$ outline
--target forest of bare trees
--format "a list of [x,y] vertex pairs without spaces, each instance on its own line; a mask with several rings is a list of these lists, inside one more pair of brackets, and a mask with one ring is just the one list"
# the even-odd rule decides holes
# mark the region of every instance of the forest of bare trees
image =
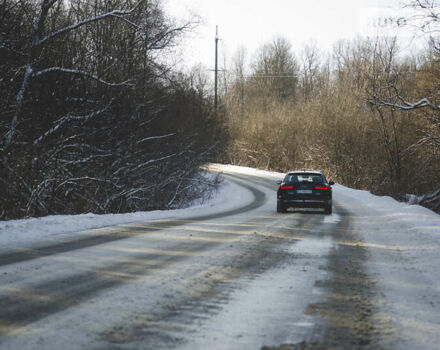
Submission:
[[367,189],[379,194],[387,194],[403,200],[411,199],[435,210],[440,210],[440,106],[439,102],[440,64],[440,41],[432,27],[440,23],[436,1],[415,1],[411,4],[430,25],[422,26],[422,30],[429,28],[430,46],[423,52],[411,55],[402,53],[396,38],[360,38],[350,42],[342,41],[336,43],[330,55],[323,55],[312,42],[295,53],[286,38],[276,38],[262,47],[256,54],[247,58],[245,50],[239,50],[233,58],[228,77],[230,86],[222,101],[227,114],[227,122],[232,138],[224,161],[236,164],[282,171],[293,169],[322,169],[332,179],[350,187]]
[[251,55],[243,49],[237,51],[224,78],[219,114],[214,112],[212,94],[206,75],[199,66],[187,74],[174,70],[170,61],[174,47],[195,24],[190,20],[178,22],[166,16],[160,0],[40,0],[0,0],[0,220],[65,213],[114,213],[178,207],[200,194],[201,186],[210,186],[198,175],[200,165],[212,160],[281,171],[312,168],[324,170],[327,176],[345,185],[420,203],[440,211],[440,44],[437,27],[440,23],[438,0],[414,0],[410,6],[419,11],[418,28],[431,42],[424,52],[403,54],[395,38],[359,38],[351,42],[341,41],[335,44],[330,54],[323,54],[313,42],[296,51],[287,38],[278,37]]
[[197,176],[198,168],[218,150],[222,131],[214,116],[208,94],[194,86],[192,77],[173,71],[166,58],[172,48],[194,24],[190,21],[178,23],[166,16],[160,0],[73,0],[66,2],[59,0],[2,0],[0,7],[0,220],[60,213],[104,213],[177,207],[195,196],[201,181]]

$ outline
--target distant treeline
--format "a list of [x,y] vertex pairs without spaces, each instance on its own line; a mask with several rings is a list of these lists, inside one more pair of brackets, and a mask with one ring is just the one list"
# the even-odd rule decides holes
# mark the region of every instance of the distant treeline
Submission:
[[[222,103],[226,113],[231,137],[228,154],[223,161],[236,164],[282,171],[293,169],[322,169],[330,178],[351,187],[371,190],[375,193],[391,195],[404,201],[409,193],[419,196],[418,202],[439,211],[440,205],[440,39],[431,36],[431,45],[423,52],[402,57],[396,38],[360,39],[349,42],[338,42],[330,55],[323,55],[315,45],[306,45],[301,51],[294,53],[288,40],[284,38],[277,38],[262,47],[258,52],[248,59],[244,50],[239,50],[235,55],[225,81]],[[417,1],[412,5],[425,12],[427,21],[439,26],[440,19],[431,15],[437,2]]]
[[165,58],[170,55],[170,50],[192,26],[191,22],[179,24],[166,17],[159,0],[148,1],[120,0],[72,0],[68,2],[57,0],[9,0],[0,2],[0,220],[61,213],[102,213],[171,208],[182,205],[199,194],[200,180],[196,175],[199,165],[212,158],[219,149],[224,133],[212,110],[212,102],[205,89],[205,83],[197,81],[197,76],[175,73]]

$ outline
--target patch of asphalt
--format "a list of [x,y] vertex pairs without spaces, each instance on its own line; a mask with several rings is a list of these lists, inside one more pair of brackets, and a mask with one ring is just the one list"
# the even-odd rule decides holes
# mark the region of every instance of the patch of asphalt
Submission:
[[361,245],[356,245],[360,240],[359,234],[351,229],[349,216],[352,214],[344,207],[337,205],[337,212],[343,219],[332,234],[334,241],[344,243],[336,245],[329,257],[329,265],[322,268],[329,272],[330,279],[316,282],[316,286],[326,291],[327,297],[325,301],[314,304],[309,304],[304,313],[317,316],[318,321],[315,325],[313,333],[309,339],[296,344],[283,344],[276,346],[264,346],[260,350],[338,350],[353,349],[362,350],[381,349],[380,344],[383,338],[389,336],[393,331],[393,327],[389,320],[377,316],[382,300],[382,295],[376,286],[376,281],[367,273],[365,262],[370,258],[368,250]]
[[[187,281],[188,288],[178,288],[179,292],[185,289],[186,293],[173,293],[173,298],[156,309],[140,310],[138,315],[134,315],[126,322],[122,322],[108,329],[101,333],[101,345],[94,349],[98,350],[109,349],[115,350],[132,349],[165,349],[184,348],[191,337],[191,333],[196,331],[197,327],[214,316],[230,303],[231,298],[237,290],[248,285],[250,281],[258,279],[263,273],[269,273],[273,269],[285,264],[287,260],[296,259],[287,248],[291,246],[294,240],[292,233],[312,234],[313,230],[300,228],[297,219],[294,226],[290,229],[275,227],[277,235],[264,237],[257,234],[252,235],[252,241],[245,243],[241,251],[235,253],[232,259],[226,259],[222,254],[222,260],[215,262],[210,262],[211,268],[198,279]],[[307,214],[294,217],[302,222],[311,222],[319,225],[321,216]],[[320,237],[328,236],[330,232],[325,229],[313,233]],[[276,219],[289,217],[279,214]],[[269,229],[271,223],[266,223]]]
[[[186,254],[171,256],[165,253],[147,253],[131,255],[128,262],[119,262],[105,267],[63,278],[45,282],[14,294],[0,295],[0,336],[7,334],[18,328],[78,304],[109,288],[114,288],[146,275],[158,269],[164,269],[187,258]],[[148,227],[125,226],[123,230],[130,230],[130,232],[123,232],[116,235],[105,236],[92,237],[88,240],[73,241],[36,249],[27,254],[15,256],[15,262],[19,262],[51,255],[61,253],[136,236],[159,230],[174,228],[186,224],[188,220],[194,222],[244,213],[263,205],[265,201],[265,194],[257,189],[252,188],[255,197],[253,201],[244,207],[213,215],[207,215],[189,218],[181,221],[168,221],[157,223]],[[189,243],[181,242],[172,245],[169,249],[173,251],[192,252],[203,252],[224,243],[221,242],[193,242]],[[215,236],[235,239],[238,235],[221,232]],[[235,226],[231,223],[230,227],[237,231],[247,229],[240,226]],[[151,267],[147,262],[152,260],[156,261]],[[6,328],[1,325],[8,325]]]
[[224,256],[220,261],[210,263],[210,268],[197,278],[186,281],[187,287],[178,289],[187,291],[179,296],[174,295],[172,302],[166,303],[154,310],[141,311],[128,322],[118,324],[100,334],[102,346],[96,348],[97,350],[102,349],[122,350],[127,348],[138,349],[168,349],[179,348],[186,343],[188,329],[202,323],[221,310],[229,301],[232,294],[244,284],[257,278],[262,274],[282,264],[289,255],[285,248],[291,242],[288,231],[282,235],[274,237],[252,236],[252,242],[243,243],[244,249],[236,251],[231,258],[225,262]]
[[317,343],[309,343],[305,341],[295,344],[285,344],[277,346],[264,346],[260,349],[262,350],[330,350],[322,345],[321,345]]
[[175,227],[186,224],[186,221],[203,221],[241,214],[252,210],[262,206],[265,202],[266,197],[264,193],[254,187],[236,180],[231,176],[229,180],[251,191],[254,197],[252,202],[242,207],[226,211],[219,213],[189,217],[177,220],[173,220],[150,223],[155,228],[144,228],[141,230],[130,230],[130,226],[125,225],[120,231],[113,232],[109,234],[102,234],[90,236],[78,239],[70,240],[54,244],[47,245],[0,255],[0,266],[8,265],[67,252],[116,241],[144,234],[163,228]]
[[[146,275],[157,269],[165,268],[186,258],[185,255],[174,255],[146,253],[130,256],[130,261],[117,263],[95,270],[43,283],[28,289],[22,289],[16,293],[5,295],[0,295],[0,337],[15,329],[80,303],[109,288],[114,288]],[[200,244],[185,250],[185,252],[200,252],[210,248],[217,243],[208,242]],[[148,264],[152,260],[157,262],[153,265]],[[3,329],[1,325],[9,325]]]
[[[182,255],[170,255],[165,253],[145,253],[130,255],[128,261],[122,261],[97,269],[87,272],[43,282],[27,289],[21,288],[18,292],[11,294],[0,294],[0,348],[2,343],[1,337],[29,324],[79,304],[91,298],[108,289],[115,288],[160,270],[166,270],[188,258],[188,253],[195,253],[204,252],[224,244],[230,246],[228,242],[190,242],[173,244],[169,247],[169,251],[182,251]],[[273,246],[274,242],[283,239],[279,237],[267,237],[258,235],[256,231],[252,237],[254,244],[244,252],[235,255],[233,262],[228,262],[226,275],[235,274],[240,270],[245,270],[251,274],[257,273],[268,259],[282,259],[279,254],[269,256],[266,249],[265,254],[261,254],[257,262],[253,260],[256,254],[269,246]],[[213,286],[221,281],[213,278],[208,284],[204,278],[203,282],[194,281],[188,282],[188,287],[184,290],[194,290],[194,284]],[[238,234],[219,233],[217,237],[236,239]],[[236,231],[249,229],[245,227],[236,226]],[[223,264],[219,267],[224,269]],[[202,294],[209,292],[205,290]],[[289,236],[286,232],[284,236]],[[245,273],[240,271],[240,275]]]

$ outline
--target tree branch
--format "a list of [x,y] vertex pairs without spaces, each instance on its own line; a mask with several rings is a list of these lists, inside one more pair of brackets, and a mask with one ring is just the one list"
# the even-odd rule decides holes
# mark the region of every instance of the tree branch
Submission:
[[120,83],[111,83],[104,80],[88,72],[80,70],[66,68],[60,67],[50,67],[37,72],[34,72],[32,76],[34,77],[38,77],[45,74],[53,72],[59,72],[63,73],[81,75],[95,80],[105,85],[112,87],[128,86],[132,87],[135,85],[132,81],[128,80]]
[[64,117],[58,120],[56,125],[47,131],[33,142],[35,144],[33,145],[38,145],[44,139],[55,132],[62,126],[66,123],[71,121],[86,120],[103,113],[109,108],[110,104],[107,105],[107,106],[102,109],[93,112],[87,115],[82,115],[78,116],[72,115],[70,113]]
[[170,137],[176,135],[176,133],[172,133],[170,134],[158,136],[154,136],[145,138],[138,141],[137,140],[137,144],[139,144],[143,142],[157,139],[161,139]]
[[[114,10],[110,12],[91,18],[78,22],[60,29],[49,34],[43,38],[38,40],[33,43],[33,46],[39,46],[51,39],[57,36],[75,29],[87,24],[99,21],[103,19],[111,17],[120,18],[123,16],[129,15],[135,11],[143,1],[140,1],[135,7],[130,10],[126,11],[120,10]],[[52,0],[53,2],[57,0]]]
[[411,103],[407,101],[401,96],[395,96],[402,102],[401,104],[388,102],[381,99],[378,96],[374,95],[372,100],[368,100],[368,103],[375,106],[384,106],[391,107],[397,110],[405,110],[407,111],[427,107],[431,109],[436,111],[440,110],[440,106],[432,103],[428,98],[423,98],[419,100],[419,101],[415,103]]

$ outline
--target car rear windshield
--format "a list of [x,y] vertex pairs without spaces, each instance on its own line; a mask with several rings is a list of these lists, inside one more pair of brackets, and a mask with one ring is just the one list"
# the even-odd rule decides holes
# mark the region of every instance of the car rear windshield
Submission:
[[284,180],[285,183],[297,183],[301,182],[316,183],[320,184],[324,183],[324,178],[322,175],[314,173],[303,173],[299,174],[287,174]]

